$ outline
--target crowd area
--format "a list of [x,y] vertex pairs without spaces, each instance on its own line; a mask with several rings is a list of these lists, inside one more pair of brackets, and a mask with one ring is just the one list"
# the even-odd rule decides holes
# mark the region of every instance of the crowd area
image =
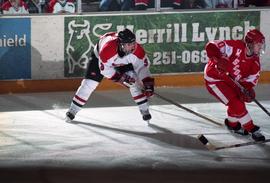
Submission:
[[[152,0],[0,0],[0,14],[22,14],[45,13],[75,13],[79,11],[84,12],[109,11],[127,11],[146,10],[156,8],[155,3],[158,1]],[[235,3],[235,0],[160,0],[160,8],[179,9],[198,9],[202,8],[206,9],[225,8],[234,8],[257,7],[265,7],[270,6],[270,0],[237,0]]]

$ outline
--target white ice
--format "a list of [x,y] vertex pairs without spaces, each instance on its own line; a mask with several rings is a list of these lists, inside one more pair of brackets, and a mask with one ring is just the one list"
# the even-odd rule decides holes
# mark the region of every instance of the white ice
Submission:
[[[87,107],[80,111],[72,123],[66,123],[64,119],[68,104],[55,101],[51,108],[44,107],[44,110],[34,107],[38,105],[38,99],[33,100],[30,95],[18,95],[17,100],[26,100],[17,105],[29,104],[27,111],[27,106],[21,110],[1,110],[0,115],[0,167],[5,168],[30,167],[49,167],[98,168],[113,169],[118,168],[163,170],[204,170],[212,169],[221,170],[261,169],[270,170],[270,143],[225,149],[217,151],[210,151],[198,141],[197,136],[202,133],[215,145],[219,147],[227,145],[252,141],[251,137],[242,137],[231,133],[223,126],[219,126],[194,115],[172,104],[156,104],[155,99],[150,104],[150,111],[153,117],[149,125],[143,120],[137,106]],[[222,124],[226,114],[226,109],[221,103],[211,102],[198,103],[197,102],[181,104]],[[266,138],[270,138],[270,117],[254,103],[249,103],[247,107],[255,123],[260,126]],[[15,101],[5,99],[12,96],[6,95],[0,101],[13,106]],[[265,108],[270,109],[270,100],[259,100]],[[70,99],[72,94],[68,93]],[[45,96],[53,95],[49,93]]]

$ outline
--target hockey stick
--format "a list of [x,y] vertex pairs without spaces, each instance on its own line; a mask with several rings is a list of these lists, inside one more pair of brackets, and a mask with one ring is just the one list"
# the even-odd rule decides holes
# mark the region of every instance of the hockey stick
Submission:
[[[245,94],[250,95],[248,90],[242,86],[239,82],[234,79],[231,75],[227,74],[227,75],[235,84],[236,85],[240,88],[241,92]],[[269,116],[270,116],[270,112],[260,103],[258,103],[260,102],[256,100],[256,98],[253,99],[253,100],[265,113]]]
[[[159,94],[155,92],[154,91],[154,95],[167,102],[174,105],[191,113],[208,121],[219,126],[223,126],[222,124],[207,117],[194,111],[179,104]],[[130,83],[124,82],[124,84],[123,82],[124,86],[128,87],[128,89],[131,85]],[[144,90],[142,87],[141,90]]]
[[259,144],[263,144],[269,142],[270,142],[270,139],[267,139],[263,141],[252,141],[243,143],[239,143],[235,144],[222,146],[218,147],[214,146],[213,144],[209,142],[207,138],[203,135],[199,135],[198,138],[201,143],[209,150],[214,151],[224,149],[226,149],[240,147],[246,146]]
[[173,101],[155,92],[154,91],[155,96],[156,96],[161,99],[180,108],[189,112],[197,116],[206,120],[219,126],[222,126],[222,124],[218,122],[214,121],[214,120],[207,117],[192,110],[188,108],[181,105],[180,104]]

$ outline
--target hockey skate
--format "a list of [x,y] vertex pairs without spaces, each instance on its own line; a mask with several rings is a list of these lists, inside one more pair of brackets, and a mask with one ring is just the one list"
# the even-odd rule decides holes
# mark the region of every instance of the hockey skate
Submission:
[[75,111],[74,111],[70,109],[69,109],[67,113],[66,111],[66,114],[65,121],[69,123],[74,119],[76,114]]
[[142,115],[143,120],[148,122],[148,124],[151,118],[152,118],[150,112],[149,114],[149,110],[140,110],[140,111]]
[[237,124],[235,127],[230,126],[229,122],[230,121],[226,118],[224,122],[226,127],[229,128],[227,129],[235,133],[242,135],[247,135],[249,134],[248,131],[241,127],[241,125],[238,121]]
[[265,141],[265,136],[261,133],[260,128],[260,127],[255,125],[251,131],[250,132],[253,140],[256,141]]

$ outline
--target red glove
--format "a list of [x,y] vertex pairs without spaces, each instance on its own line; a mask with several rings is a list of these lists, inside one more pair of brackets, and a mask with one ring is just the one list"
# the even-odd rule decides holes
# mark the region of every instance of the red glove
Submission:
[[144,92],[145,96],[150,97],[154,94],[154,78],[148,77],[146,79],[145,77],[142,81],[144,86]]
[[110,79],[114,81],[114,82],[118,82],[122,84],[126,83],[130,84],[134,84],[136,82],[134,78],[124,73],[122,74],[118,72],[114,73],[116,74]]
[[211,59],[215,57],[216,58],[220,58],[222,56],[220,50],[220,49],[216,43],[217,42],[211,41],[207,43],[205,47],[206,52],[208,57]]
[[251,102],[254,100],[256,95],[254,89],[252,88],[248,90],[246,90],[239,95],[241,101],[250,103]]
[[228,68],[229,61],[227,57],[223,56],[221,58],[215,59],[217,62],[217,69],[221,72],[227,72],[228,71],[227,67]]

